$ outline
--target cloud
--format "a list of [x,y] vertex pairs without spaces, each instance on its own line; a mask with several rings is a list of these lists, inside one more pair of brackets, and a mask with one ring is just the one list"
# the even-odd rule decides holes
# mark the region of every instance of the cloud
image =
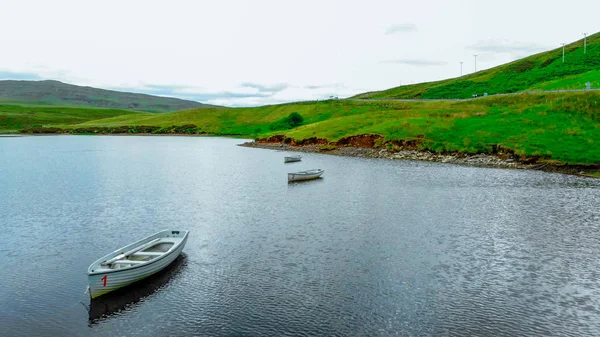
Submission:
[[126,87],[110,88],[113,90],[141,93],[145,94],[162,96],[173,97],[187,100],[191,100],[201,102],[216,100],[239,98],[258,98],[271,96],[270,94],[257,92],[242,92],[233,90],[215,91],[210,91],[200,88],[181,86],[157,85],[146,85],[139,87]]
[[345,86],[343,84],[339,83],[332,83],[334,84],[316,85],[307,85],[303,87],[306,89],[312,90],[325,89],[338,89],[345,88]]
[[387,28],[385,34],[388,35],[399,33],[401,33],[416,32],[418,29],[416,25],[412,24],[397,24],[391,26]]
[[177,85],[165,85],[147,84],[149,85],[144,85],[144,89],[148,91],[154,91],[159,92],[164,91],[171,92],[183,90],[184,90],[190,87],[189,86]]
[[274,100],[267,99],[289,88],[289,84],[283,83],[268,85],[247,82],[226,90],[213,91],[207,88],[182,85],[144,84],[135,87],[129,86],[110,87],[111,90],[123,91],[178,98],[212,104],[233,106],[244,105],[256,105],[264,103],[280,103],[286,101],[281,99]]
[[249,82],[246,82],[241,84],[242,87],[256,89],[260,93],[275,93],[283,90],[287,88],[288,88],[289,85],[284,83],[275,84],[271,85],[266,85]]
[[388,60],[382,61],[382,63],[395,64],[403,64],[413,66],[425,67],[428,66],[439,66],[447,64],[447,62],[434,60],[422,59],[398,59],[394,60]]
[[211,100],[206,101],[205,103],[215,105],[225,106],[232,107],[248,107],[268,105],[286,103],[290,101],[285,100],[269,98],[247,97],[235,98],[237,97],[225,97],[223,98],[218,98]]
[[541,52],[552,48],[547,46],[526,42],[511,41],[504,39],[487,39],[466,47],[470,49],[482,52],[502,53],[521,54],[531,54]]
[[0,70],[0,80],[40,80],[43,78],[38,75],[33,73],[19,72],[4,71]]
[[277,104],[283,103],[303,101],[322,100],[327,99],[331,96],[336,96],[341,98],[350,97],[363,91],[355,89],[350,89],[342,85],[334,84],[326,84],[324,85],[312,85],[298,86],[288,85],[286,89],[267,97],[224,97],[205,102],[209,104],[231,106],[253,106]]

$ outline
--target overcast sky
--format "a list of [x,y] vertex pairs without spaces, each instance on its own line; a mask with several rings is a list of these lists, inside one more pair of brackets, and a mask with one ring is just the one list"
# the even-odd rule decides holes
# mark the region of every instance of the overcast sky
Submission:
[[54,79],[73,84],[178,97],[227,106],[246,106],[325,98],[331,95],[345,97],[362,92],[385,89],[395,86],[459,76],[460,61],[464,61],[464,74],[474,70],[474,54],[479,54],[476,65],[480,71],[534,53],[559,47],[561,43],[581,39],[583,32],[594,33],[599,29],[600,0],[555,1],[551,0],[399,0],[339,1],[319,0],[287,1],[283,0],[143,1],[112,1],[54,0],[50,1],[0,0],[0,79]]

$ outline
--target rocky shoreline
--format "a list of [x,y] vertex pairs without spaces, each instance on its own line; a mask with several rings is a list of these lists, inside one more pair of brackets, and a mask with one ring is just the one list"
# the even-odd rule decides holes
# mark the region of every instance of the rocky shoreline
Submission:
[[[535,157],[520,157],[516,155],[509,149],[505,149],[500,146],[493,146],[493,153],[489,154],[485,153],[473,154],[457,152],[440,153],[424,150],[418,150],[419,139],[408,141],[395,141],[383,142],[383,137],[376,135],[359,135],[345,138],[333,143],[321,138],[311,138],[298,141],[284,136],[275,136],[241,144],[239,146],[286,151],[320,153],[343,156],[373,158],[423,161],[492,168],[503,168],[536,170],[596,178],[600,178],[600,164],[590,165],[571,165]],[[133,136],[164,136],[211,137],[216,135],[208,133],[199,133],[173,132],[171,133],[152,133],[144,132],[122,133],[88,133],[94,135]],[[40,133],[5,134],[0,135],[9,137],[57,135],[56,133]],[[60,135],[70,135],[79,133],[57,133]]]
[[449,153],[443,154],[412,149],[396,149],[365,147],[360,147],[348,145],[339,146],[310,144],[306,145],[293,145],[275,141],[264,140],[242,143],[240,146],[285,151],[320,153],[343,156],[408,160],[423,161],[492,168],[528,169],[590,177],[595,177],[591,174],[600,170],[600,165],[564,165],[545,162],[525,162],[509,153],[497,154],[479,154]]

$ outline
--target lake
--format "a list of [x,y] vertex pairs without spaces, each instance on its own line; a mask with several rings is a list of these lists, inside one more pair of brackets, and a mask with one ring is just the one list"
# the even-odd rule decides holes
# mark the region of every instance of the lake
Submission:
[[[290,335],[323,336],[567,336],[600,335],[600,180],[534,171],[474,168],[446,164],[305,154],[299,163],[283,164],[286,152],[240,147],[241,139],[188,137],[89,136],[0,137],[0,336],[275,336]],[[87,293],[87,267],[98,258],[133,241],[167,228],[191,230],[184,253],[169,269],[136,286],[91,303]],[[322,180],[288,184],[286,173],[314,168],[325,169]]]

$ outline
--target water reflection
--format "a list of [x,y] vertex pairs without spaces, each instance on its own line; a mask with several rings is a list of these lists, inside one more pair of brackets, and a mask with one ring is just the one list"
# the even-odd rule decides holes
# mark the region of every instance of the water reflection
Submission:
[[314,179],[308,180],[289,181],[288,180],[288,185],[292,186],[295,185],[312,184],[316,184],[323,183],[324,181],[323,177],[319,177]]
[[147,297],[168,286],[170,282],[176,278],[187,266],[187,256],[183,253],[169,266],[160,272],[145,279],[96,299],[92,299],[89,308],[89,320],[90,324],[97,324],[110,317],[120,313],[122,311],[132,307]]

